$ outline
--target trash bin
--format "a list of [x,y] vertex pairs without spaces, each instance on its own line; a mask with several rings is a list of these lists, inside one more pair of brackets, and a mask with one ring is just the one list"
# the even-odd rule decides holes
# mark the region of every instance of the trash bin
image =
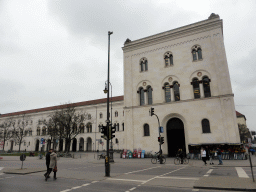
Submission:
[[142,150],[141,154],[141,158],[144,158],[145,152],[145,150]]
[[132,158],[132,153],[133,152],[129,151],[129,159]]
[[141,158],[141,152],[138,153],[138,158]]

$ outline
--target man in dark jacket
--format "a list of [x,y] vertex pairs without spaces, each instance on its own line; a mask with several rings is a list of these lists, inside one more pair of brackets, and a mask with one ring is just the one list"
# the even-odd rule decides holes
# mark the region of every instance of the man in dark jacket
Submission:
[[[44,175],[45,177],[47,173],[51,171],[49,170],[50,160],[50,154],[52,153],[52,149],[50,149],[46,155],[46,161],[47,171]],[[48,178],[50,177],[49,175]]]

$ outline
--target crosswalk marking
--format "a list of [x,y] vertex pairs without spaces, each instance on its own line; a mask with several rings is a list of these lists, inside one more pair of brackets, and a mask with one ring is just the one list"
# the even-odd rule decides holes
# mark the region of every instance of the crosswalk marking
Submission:
[[238,175],[240,178],[249,178],[249,177],[243,169],[242,167],[235,167]]
[[203,176],[209,176],[210,174],[213,170],[214,169],[209,169],[208,172]]
[[0,167],[0,170],[4,169],[4,167]]

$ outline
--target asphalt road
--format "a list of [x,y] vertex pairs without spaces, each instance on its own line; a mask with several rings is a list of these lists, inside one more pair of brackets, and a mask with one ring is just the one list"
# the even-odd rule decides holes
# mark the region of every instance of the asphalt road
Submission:
[[[136,191],[164,191],[179,191],[183,192],[194,191],[199,191],[203,192],[209,191],[214,192],[214,190],[193,189],[194,183],[201,177],[209,177],[224,176],[239,177],[238,172],[235,167],[219,167],[215,168],[208,166],[201,165],[203,166],[179,165],[175,165],[172,163],[173,159],[168,159],[165,165],[156,164],[152,164],[149,159],[134,160],[132,159],[121,159],[116,156],[116,162],[111,165],[111,177],[105,177],[105,173],[104,160],[96,160],[93,156],[89,158],[73,159],[61,158],[58,162],[57,180],[49,179],[45,181],[43,176],[44,172],[33,173],[25,175],[7,174],[3,174],[3,170],[9,168],[20,168],[21,162],[17,160],[0,161],[0,192],[43,192],[48,191],[55,192],[65,192],[69,191],[76,192],[86,191],[90,192],[101,191],[125,192]],[[45,168],[45,161],[31,158],[24,162],[24,167],[40,167]],[[242,168],[249,177],[251,177],[250,167]],[[254,167],[254,173],[256,173],[256,169]]]

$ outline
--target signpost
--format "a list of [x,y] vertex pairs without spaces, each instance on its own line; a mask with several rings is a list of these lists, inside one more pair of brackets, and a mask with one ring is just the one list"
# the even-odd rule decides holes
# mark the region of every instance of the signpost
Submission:
[[21,170],[22,168],[23,170],[23,161],[25,161],[26,157],[25,153],[24,155],[23,153],[20,157],[20,159],[22,162]]

